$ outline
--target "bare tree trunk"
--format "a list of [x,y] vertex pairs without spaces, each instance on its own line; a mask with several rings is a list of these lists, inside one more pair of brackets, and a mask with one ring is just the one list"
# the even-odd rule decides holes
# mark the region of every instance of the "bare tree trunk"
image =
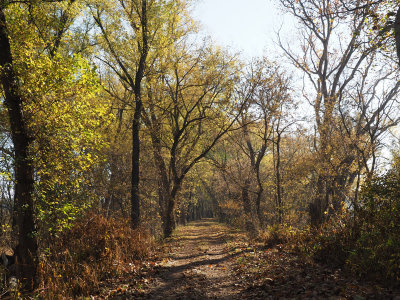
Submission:
[[260,172],[260,166],[262,158],[264,155],[266,151],[266,142],[264,142],[264,144],[261,149],[258,155],[258,157],[256,163],[254,167],[256,174],[258,189],[256,193],[256,198],[255,202],[256,206],[256,211],[259,223],[260,228],[262,228],[264,224],[264,219],[263,212],[261,209],[261,201],[263,194],[264,190],[261,179]]
[[400,65],[400,6],[397,11],[394,25],[395,39],[396,48],[398,60]]
[[259,188],[257,192],[256,199],[256,211],[260,227],[261,228],[263,227],[264,221],[263,213],[261,209],[261,202],[263,191],[264,191],[261,185],[259,185]]
[[147,20],[147,0],[142,0],[141,28],[142,32],[142,44],[140,48],[140,57],[136,74],[134,87],[135,103],[135,109],[132,127],[132,179],[131,202],[131,224],[132,228],[138,228],[140,221],[140,195],[139,191],[140,171],[140,128],[142,111],[143,105],[141,95],[141,84],[143,77],[144,79],[145,66],[148,53]]
[[160,209],[160,213],[162,220],[162,225],[164,237],[169,237],[172,233],[174,226],[174,199],[171,199],[170,186],[170,181],[168,175],[167,168],[164,159],[161,154],[162,150],[160,133],[161,129],[157,119],[152,110],[149,115],[145,113],[143,119],[146,125],[150,130],[150,136],[152,144],[153,153],[153,157],[156,167],[158,170],[158,197]]
[[317,191],[313,201],[309,205],[309,207],[310,223],[312,227],[317,227],[322,223],[323,219],[323,209],[322,207],[323,199],[325,196],[325,180],[322,175],[319,175],[316,188],[317,188]]
[[361,169],[359,165],[359,169],[357,173],[357,180],[355,192],[353,201],[354,217],[355,218],[357,213],[359,210],[358,201],[358,197],[360,188],[361,176]]
[[140,221],[140,195],[139,191],[140,169],[140,117],[142,106],[142,102],[140,99],[140,93],[139,91],[136,102],[135,114],[132,126],[132,179],[131,202],[131,224],[132,228],[138,228]]
[[29,134],[27,125],[23,115],[22,98],[20,90],[18,86],[18,81],[13,69],[13,62],[4,11],[0,6],[0,65],[2,69],[0,76],[1,83],[4,91],[5,104],[7,108],[11,127],[11,134],[14,147],[15,160],[14,164],[15,182],[15,188],[14,201],[16,217],[16,221],[18,228],[18,245],[16,253],[18,260],[18,276],[26,289],[31,290],[37,286],[38,280],[37,276],[38,262],[38,247],[35,230],[33,193],[34,189],[34,172],[32,159],[29,154],[29,150],[32,139]]
[[167,205],[165,213],[163,217],[163,233],[165,238],[166,238],[170,237],[175,227],[175,220],[174,211],[175,201],[174,197],[172,195],[168,195],[167,200]]
[[255,237],[256,235],[256,229],[253,222],[252,209],[250,200],[249,195],[250,182],[249,179],[246,179],[243,187],[242,188],[242,202],[245,215],[245,222],[246,230],[250,235],[250,237]]
[[[283,218],[282,202],[281,187],[280,163],[280,158],[281,160],[280,153],[280,148],[281,134],[278,130],[277,134],[276,149],[277,160],[276,163],[276,195],[277,199],[278,215],[278,220],[279,224],[282,224]],[[279,127],[279,122],[278,125]]]
[[105,207],[107,211],[107,215],[111,215],[116,212],[118,208],[121,208],[121,212],[123,213],[122,208],[122,200],[119,190],[118,192],[118,187],[121,183],[119,179],[120,172],[119,168],[120,162],[121,164],[121,159],[119,154],[111,154],[110,179],[110,183],[108,187],[108,196],[106,200]]

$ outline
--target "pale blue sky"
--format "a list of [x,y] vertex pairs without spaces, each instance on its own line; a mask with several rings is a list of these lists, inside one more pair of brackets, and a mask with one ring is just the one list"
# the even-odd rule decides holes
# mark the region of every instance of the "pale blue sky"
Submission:
[[209,35],[219,44],[223,46],[228,46],[233,52],[242,51],[244,55],[249,57],[262,55],[265,47],[271,48],[274,47],[273,41],[276,37],[275,33],[280,27],[283,21],[283,18],[277,6],[278,0],[199,0],[195,5],[194,13],[194,17],[202,22],[205,33]]

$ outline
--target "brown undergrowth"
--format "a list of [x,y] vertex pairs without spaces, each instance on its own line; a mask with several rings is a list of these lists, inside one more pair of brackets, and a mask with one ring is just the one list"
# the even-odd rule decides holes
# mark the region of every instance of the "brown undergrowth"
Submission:
[[258,239],[249,244],[248,250],[243,252],[237,257],[234,270],[237,284],[245,289],[240,295],[240,299],[368,299],[400,299],[400,289],[394,286],[378,280],[371,280],[354,272],[351,268],[354,264],[348,257],[346,250],[351,244],[349,237],[348,229],[337,220],[333,219],[318,230],[309,228],[299,229],[287,226],[273,226],[261,233]]
[[64,232],[58,237],[52,239],[42,255],[40,264],[41,282],[39,293],[40,298],[53,299],[64,299],[99,294],[101,283],[111,277],[118,276],[125,272],[129,272],[152,252],[154,245],[152,238],[143,228],[136,230],[131,229],[128,220],[121,218],[107,218],[98,214],[91,214],[79,221],[70,229]]
[[[260,260],[276,264],[266,268],[269,273],[276,268],[287,269],[287,273],[292,275],[285,277],[282,284],[300,285],[298,294],[305,297],[311,296],[300,291],[305,285],[315,285],[314,292],[319,297],[337,296],[344,297],[362,296],[369,299],[400,299],[400,280],[398,276],[399,257],[395,242],[390,241],[399,240],[392,237],[400,231],[392,230],[389,223],[395,218],[385,218],[387,224],[383,226],[377,221],[369,219],[363,220],[361,212],[355,221],[345,212],[335,217],[332,217],[319,228],[308,228],[298,229],[284,225],[270,227],[259,235],[258,245],[262,257]],[[268,289],[268,292],[277,291],[282,287],[274,280],[273,288]],[[318,286],[319,278],[324,278],[324,284]],[[299,279],[308,278],[305,282]],[[386,235],[382,233],[385,229]]]

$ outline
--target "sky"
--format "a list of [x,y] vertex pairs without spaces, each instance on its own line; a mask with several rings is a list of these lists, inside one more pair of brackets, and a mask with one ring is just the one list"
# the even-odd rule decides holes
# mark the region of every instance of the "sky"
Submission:
[[276,31],[280,28],[283,23],[283,17],[277,6],[278,0],[198,0],[194,9],[193,16],[202,23],[205,33],[211,36],[218,44],[229,47],[233,52],[241,51],[245,57],[260,56],[264,53],[264,49],[275,47],[273,41],[276,40]]

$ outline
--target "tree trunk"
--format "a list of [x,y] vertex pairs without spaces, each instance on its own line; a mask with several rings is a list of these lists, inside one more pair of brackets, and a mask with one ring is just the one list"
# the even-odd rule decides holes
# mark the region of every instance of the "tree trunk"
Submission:
[[259,188],[257,192],[256,203],[256,211],[259,223],[260,228],[262,228],[264,223],[263,213],[261,210],[261,200],[263,192],[263,189],[261,185],[259,185]]
[[[140,196],[139,191],[140,169],[140,117],[142,105],[141,100],[136,101],[135,115],[132,126],[132,179],[131,202],[131,222],[132,228],[138,228],[140,221]],[[138,97],[140,99],[140,92]]]
[[115,213],[119,208],[122,214],[124,214],[122,197],[119,186],[122,184],[121,179],[121,174],[120,165],[122,164],[121,155],[113,153],[111,156],[110,169],[110,180],[107,192],[108,196],[106,200],[105,207],[108,216],[109,216]]
[[318,178],[317,185],[317,191],[313,202],[309,203],[309,207],[310,223],[312,227],[317,227],[322,223],[323,219],[323,207],[322,209],[323,198],[325,194],[325,180],[321,174]]
[[[186,225],[186,218],[187,212],[184,202],[182,201],[180,205],[179,212],[180,210],[179,217],[179,223],[182,225]],[[188,200],[190,201],[190,197]]]
[[142,32],[142,37],[141,46],[139,46],[140,56],[138,67],[135,78],[134,90],[135,100],[135,108],[132,126],[132,178],[131,201],[131,224],[132,228],[138,228],[140,221],[140,195],[139,191],[140,169],[140,128],[142,111],[143,105],[141,97],[141,83],[144,76],[145,68],[148,52],[147,13],[147,0],[142,0],[141,28]]
[[149,116],[145,113],[144,121],[146,125],[150,128],[150,135],[152,144],[153,156],[154,161],[157,169],[158,169],[158,195],[159,199],[160,213],[162,220],[162,226],[164,237],[169,237],[172,233],[175,226],[174,215],[174,200],[172,194],[170,190],[170,181],[168,177],[168,174],[164,159],[161,154],[162,152],[161,138],[160,136],[161,128],[158,122],[156,117],[152,111]]
[[399,61],[398,62],[400,65],[400,6],[397,11],[394,26],[395,40],[397,55]]
[[163,217],[163,233],[165,238],[166,238],[170,237],[175,227],[174,207],[175,202],[171,195],[168,195],[167,200],[167,205],[165,213]]
[[323,124],[319,124],[318,129],[320,133],[320,139],[319,160],[320,166],[316,189],[317,190],[313,200],[309,205],[310,225],[313,227],[319,227],[323,223],[324,219],[324,213],[328,206],[329,197],[328,194],[328,177],[327,173],[329,173],[328,169],[330,158],[327,152],[329,141],[329,137],[328,124],[330,124],[329,120],[331,120],[331,113],[332,109],[331,109],[324,113],[324,120]]
[[277,154],[276,171],[276,195],[277,199],[278,215],[278,220],[279,224],[282,224],[283,218],[282,199],[281,190],[282,192],[281,185],[280,164],[280,160],[281,158],[280,153],[280,149],[281,133],[277,132],[276,150]]
[[29,154],[29,150],[32,140],[29,134],[27,125],[23,115],[22,98],[20,90],[18,86],[18,81],[13,69],[13,62],[4,11],[0,6],[0,64],[3,70],[0,74],[1,82],[4,92],[5,102],[8,112],[11,128],[11,135],[14,146],[15,163],[14,161],[15,187],[14,202],[18,232],[18,245],[16,253],[18,262],[18,277],[23,283],[24,288],[30,290],[34,289],[37,285],[38,281],[37,275],[38,263],[38,248],[35,229],[33,196],[34,186],[34,172],[32,159]]
[[153,157],[155,165],[158,170],[158,199],[160,210],[160,215],[163,219],[167,209],[167,202],[166,197],[169,193],[169,183],[168,176],[164,160],[161,154],[162,153],[161,140],[159,134],[161,130],[157,123],[155,119],[151,123],[146,114],[144,120],[147,126],[151,129],[150,132],[151,141],[152,143]]
[[248,179],[246,179],[243,187],[242,188],[242,199],[243,207],[245,215],[245,222],[246,230],[252,238],[256,236],[256,230],[253,221],[252,211],[251,204],[249,196],[249,191],[250,183]]

